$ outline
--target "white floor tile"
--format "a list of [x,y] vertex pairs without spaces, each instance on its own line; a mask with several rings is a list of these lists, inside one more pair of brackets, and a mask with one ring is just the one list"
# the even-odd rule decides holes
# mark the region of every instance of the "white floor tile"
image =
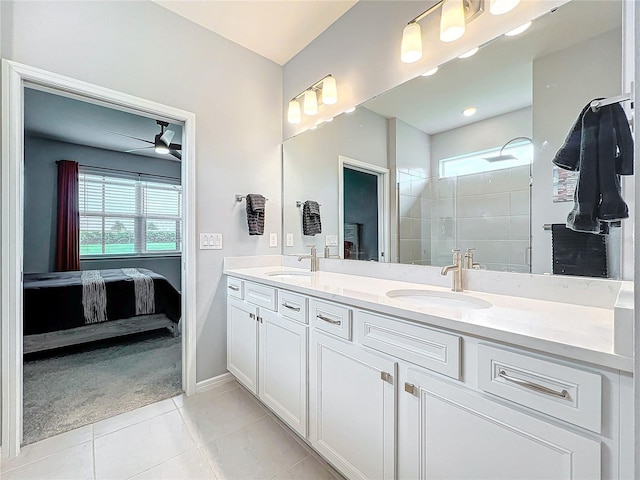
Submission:
[[175,479],[188,480],[198,480],[202,479],[215,480],[213,473],[207,461],[199,449],[195,449],[181,455],[136,476],[131,480],[171,480]]
[[107,419],[94,424],[94,434],[96,438],[105,435],[146,420],[166,413],[177,408],[170,398],[162,401],[151,404]]
[[92,442],[87,442],[64,450],[55,454],[12,470],[2,473],[2,480],[21,480],[25,479],[36,480],[63,479],[67,480],[84,479],[94,479],[93,458],[93,451]]
[[336,480],[337,477],[332,474],[321,462],[311,455],[309,455],[289,469],[275,478],[278,480]]
[[216,477],[228,479],[268,479],[286,471],[308,455],[307,451],[271,417],[266,416],[236,431],[228,434],[205,444],[200,447],[210,463]]
[[19,456],[11,459],[0,461],[0,472],[5,472],[36,461],[60,452],[74,446],[93,440],[93,426],[89,425],[73,430],[69,431],[53,437],[22,447]]
[[119,479],[128,478],[143,472],[185,452],[193,449],[195,445],[178,411],[174,411],[152,418],[95,439],[95,447],[96,479]]
[[255,398],[241,388],[235,388],[221,394],[217,394],[213,391],[204,392],[184,399],[183,407],[179,410],[197,443],[201,444],[238,429],[266,415],[266,411]]

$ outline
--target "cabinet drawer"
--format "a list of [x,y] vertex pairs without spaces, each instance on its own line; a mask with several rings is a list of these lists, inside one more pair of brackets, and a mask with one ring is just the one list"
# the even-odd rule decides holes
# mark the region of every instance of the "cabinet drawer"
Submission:
[[345,306],[319,300],[310,299],[310,311],[311,325],[316,328],[333,334],[345,339],[351,340],[351,320],[352,310]]
[[242,300],[243,298],[244,291],[243,287],[244,283],[243,281],[237,278],[231,277],[227,277],[227,292],[228,296]]
[[598,433],[602,430],[601,414],[602,380],[599,374],[514,352],[480,344],[478,348],[478,386],[483,390],[524,406]]
[[263,307],[273,311],[277,311],[277,290],[274,288],[253,283],[245,282],[244,289],[245,300],[255,305]]
[[307,306],[308,302],[306,297],[286,291],[279,290],[279,302],[278,311],[283,316],[302,323],[308,323],[307,314]]
[[401,321],[364,311],[354,311],[354,340],[361,344],[442,374],[456,379],[460,379],[460,363],[461,337],[422,326]]

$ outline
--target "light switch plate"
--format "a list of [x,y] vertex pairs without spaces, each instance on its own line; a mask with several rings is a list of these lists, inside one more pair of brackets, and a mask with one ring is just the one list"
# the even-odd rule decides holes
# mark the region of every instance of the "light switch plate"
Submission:
[[293,247],[294,245],[294,240],[293,233],[287,233],[286,236],[286,246],[289,247]]
[[338,246],[338,236],[336,235],[326,235],[326,241],[325,245],[328,246]]
[[199,245],[200,249],[223,249],[222,238],[222,233],[199,233]]
[[278,234],[276,233],[270,233],[269,240],[269,246],[272,247],[277,247],[278,245]]

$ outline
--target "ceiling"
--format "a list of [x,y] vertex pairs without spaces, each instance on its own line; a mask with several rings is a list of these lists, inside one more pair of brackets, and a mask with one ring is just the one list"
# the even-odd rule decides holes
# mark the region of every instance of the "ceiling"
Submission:
[[[27,88],[25,92],[24,109],[25,107],[24,128],[26,134],[54,140],[121,152],[151,146],[143,141],[125,137],[119,133],[153,142],[156,134],[161,133],[155,119],[142,116],[72,98]],[[153,147],[131,153],[162,159],[179,161],[172,155],[156,154]],[[182,144],[182,129],[180,125],[170,124],[168,128],[176,133],[171,143]]]
[[[403,84],[364,103],[363,106],[387,118],[397,118],[429,134],[435,134],[532,105],[532,68],[533,60],[579,43],[621,26],[622,13],[621,8],[622,2],[599,1],[571,2],[536,20],[527,32],[515,37],[500,37],[490,44],[485,46],[475,55],[466,59],[456,59],[442,66],[435,75],[428,77],[418,77]],[[467,106],[476,106],[477,112],[473,117],[464,117],[461,112]]]
[[152,0],[157,4],[258,54],[271,60],[280,65],[284,65],[352,7],[358,0],[315,0],[311,1],[289,0],[191,0],[187,1],[173,0]]

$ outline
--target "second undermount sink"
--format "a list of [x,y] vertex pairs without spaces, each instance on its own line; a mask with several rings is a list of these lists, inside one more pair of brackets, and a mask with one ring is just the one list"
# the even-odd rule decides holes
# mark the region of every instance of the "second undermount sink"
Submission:
[[407,289],[405,290],[393,290],[386,293],[388,297],[417,306],[426,307],[435,307],[457,309],[482,309],[492,307],[491,303],[485,300],[459,293],[437,291],[425,289]]
[[266,275],[270,277],[282,278],[283,279],[289,278],[296,279],[300,279],[306,277],[311,277],[311,272],[305,271],[274,271],[272,272],[267,272]]

